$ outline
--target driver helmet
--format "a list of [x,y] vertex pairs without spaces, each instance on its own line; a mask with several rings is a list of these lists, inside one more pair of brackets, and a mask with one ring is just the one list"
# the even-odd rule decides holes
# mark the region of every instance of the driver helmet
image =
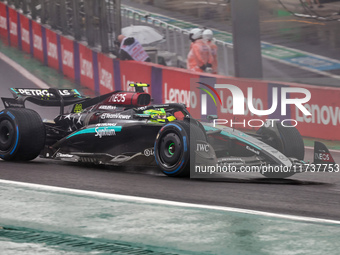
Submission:
[[202,29],[198,28],[194,28],[190,30],[189,35],[189,39],[194,42],[195,40],[202,39]]
[[161,109],[152,109],[146,110],[142,113],[145,114],[147,114],[151,116],[151,121],[154,122],[170,122],[175,120],[177,119],[173,116],[167,116],[167,113],[166,113],[164,108],[159,108]]
[[209,40],[209,41],[213,39],[213,34],[212,30],[208,29],[207,29],[203,31],[202,35],[203,39],[208,40]]

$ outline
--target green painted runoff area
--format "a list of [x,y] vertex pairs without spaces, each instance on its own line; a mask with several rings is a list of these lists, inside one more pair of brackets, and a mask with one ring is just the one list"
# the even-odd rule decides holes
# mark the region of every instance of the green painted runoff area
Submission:
[[[0,243],[7,247],[11,244],[13,249],[22,249],[22,242],[31,243],[25,249],[52,249],[70,252],[100,252],[105,246],[107,251],[117,250],[118,254],[253,254],[329,254],[338,254],[340,247],[339,239],[340,225],[336,224],[307,222],[235,212],[170,205],[106,195],[101,193],[93,193],[54,188],[50,189],[46,186],[34,187],[30,185],[3,182],[0,188],[0,225]],[[13,243],[17,242],[18,246],[13,248]]]

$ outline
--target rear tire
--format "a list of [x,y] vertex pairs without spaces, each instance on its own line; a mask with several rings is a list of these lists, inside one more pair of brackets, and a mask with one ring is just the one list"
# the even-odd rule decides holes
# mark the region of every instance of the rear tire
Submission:
[[44,125],[38,113],[30,109],[22,108],[9,108],[0,112],[0,158],[9,161],[28,161],[37,157],[45,146],[45,130]]
[[206,136],[204,132],[196,122],[182,121],[174,121],[162,127],[157,136],[155,143],[155,159],[160,169],[165,175],[175,177],[186,177],[190,176],[190,161],[194,162],[195,150],[198,140],[206,141]]

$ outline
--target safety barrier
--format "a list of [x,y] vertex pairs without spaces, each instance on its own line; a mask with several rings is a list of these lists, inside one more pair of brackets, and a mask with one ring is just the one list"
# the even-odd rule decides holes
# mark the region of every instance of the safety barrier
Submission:
[[[65,37],[18,12],[0,1],[0,36],[3,41],[28,53],[46,65],[59,71],[68,77],[95,91],[98,95],[116,90],[129,90],[128,84],[132,82],[146,82],[152,85],[147,89],[154,99],[154,103],[169,103],[173,102],[184,103],[188,105],[192,114],[197,118],[204,118],[201,105],[202,91],[191,87],[190,83],[194,79],[211,85],[218,84],[231,84],[239,87],[247,96],[247,88],[252,87],[254,92],[253,98],[254,105],[260,109],[268,109],[272,104],[272,89],[286,87],[302,87],[308,89],[312,96],[309,102],[303,105],[312,113],[312,116],[304,116],[293,104],[288,108],[286,116],[281,116],[280,98],[278,103],[279,107],[274,113],[269,116],[260,117],[254,116],[247,110],[245,116],[235,118],[232,114],[232,95],[217,89],[218,93],[222,100],[222,104],[218,103],[216,108],[208,97],[208,114],[217,114],[225,119],[233,119],[237,122],[246,121],[253,119],[295,119],[298,123],[297,127],[303,136],[340,141],[340,106],[339,102],[340,94],[340,88],[323,87],[279,82],[239,79],[217,75],[212,75],[193,72],[182,69],[162,66],[156,64],[131,61],[120,61],[102,53],[98,52],[71,38]],[[290,94],[291,99],[299,96],[296,94]]]

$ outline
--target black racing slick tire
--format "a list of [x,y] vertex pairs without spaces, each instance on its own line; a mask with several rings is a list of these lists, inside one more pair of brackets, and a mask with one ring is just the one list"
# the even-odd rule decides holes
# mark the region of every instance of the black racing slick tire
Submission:
[[202,129],[193,119],[192,122],[186,121],[174,121],[163,126],[158,133],[156,139],[154,148],[155,154],[155,159],[158,166],[165,175],[173,177],[186,177],[190,176],[190,161],[194,163],[195,149],[198,140],[202,141],[206,141],[206,137],[205,133]]
[[289,157],[298,159],[303,161],[305,152],[304,148],[304,144],[302,136],[296,128],[292,126],[288,127],[282,126],[281,122],[275,122],[275,127],[262,127],[256,132],[263,136],[263,141],[278,150],[286,156]]
[[44,125],[38,113],[30,109],[22,108],[9,108],[0,112],[0,158],[9,161],[28,161],[37,157],[42,150],[45,144],[45,130]]
[[303,139],[301,135],[298,130],[294,127],[285,127],[281,125],[278,125],[278,129],[279,129],[284,148],[283,153],[285,156],[295,158],[300,160],[304,160],[304,157],[305,151]]
[[[279,151],[289,158],[295,158],[299,160],[304,160],[304,144],[302,136],[296,128],[292,126],[288,127],[284,127],[280,122],[275,122],[275,127],[262,127],[256,132],[263,136],[263,141]],[[267,172],[262,174],[268,178],[287,178],[293,176],[296,172]]]

